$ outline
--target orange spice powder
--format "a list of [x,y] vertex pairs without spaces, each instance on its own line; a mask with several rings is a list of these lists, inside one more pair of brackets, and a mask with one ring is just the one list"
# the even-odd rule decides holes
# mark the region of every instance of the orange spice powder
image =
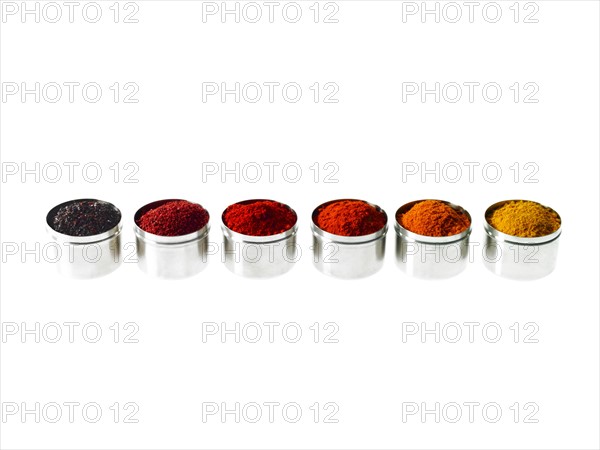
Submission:
[[469,228],[471,223],[468,215],[438,200],[424,200],[414,205],[406,212],[402,214],[399,213],[396,218],[399,224],[407,230],[420,235],[435,237],[442,237],[455,235],[461,233]]

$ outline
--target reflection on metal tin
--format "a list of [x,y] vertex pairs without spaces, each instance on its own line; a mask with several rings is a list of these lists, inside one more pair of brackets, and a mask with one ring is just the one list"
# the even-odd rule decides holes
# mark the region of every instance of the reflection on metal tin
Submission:
[[[75,278],[93,278],[106,275],[117,269],[122,263],[121,257],[120,238],[122,226],[122,215],[118,208],[111,203],[95,199],[79,199],[62,203],[56,206],[49,211],[46,217],[47,230],[53,240],[59,244],[60,252],[57,259],[57,266],[59,273]],[[102,206],[104,212],[110,211],[114,213],[108,218],[111,228],[106,229],[107,218],[102,214],[94,218],[88,208],[78,208],[82,204]],[[74,215],[83,210],[87,217],[62,217],[61,220],[67,220],[72,219],[72,223],[65,226],[57,226],[56,220],[57,214],[65,213]],[[55,228],[72,231],[81,235],[74,236],[58,232]],[[74,222],[84,223],[84,227],[72,226]],[[99,234],[86,234],[95,230],[101,230]],[[103,222],[94,225],[94,220]]]
[[[553,271],[556,265],[559,239],[562,231],[562,225],[554,232],[544,236],[534,237],[520,237],[508,235],[497,230],[487,221],[494,211],[510,202],[515,202],[515,200],[506,200],[491,205],[486,211],[484,217],[485,242],[484,247],[484,264],[491,272],[506,278],[522,280],[531,280],[545,277]],[[560,216],[552,210],[561,222]]]
[[189,277],[197,274],[203,270],[208,263],[208,238],[210,227],[207,217],[206,225],[194,232],[178,236],[162,236],[146,232],[138,226],[139,220],[145,213],[168,203],[182,200],[176,199],[168,199],[149,203],[138,210],[134,217],[134,231],[136,238],[138,265],[143,272],[159,278],[176,279]]
[[[234,274],[252,278],[266,278],[281,275],[292,269],[299,258],[300,253],[297,248],[296,239],[297,229],[297,215],[293,209],[283,203],[260,199],[253,199],[233,204],[237,206],[262,205],[269,207],[275,207],[279,210],[285,209],[284,213],[281,218],[282,224],[270,223],[268,227],[264,226],[249,227],[253,229],[267,231],[274,227],[280,229],[290,227],[284,231],[274,234],[256,236],[239,233],[233,230],[226,224],[225,215],[228,209],[223,212],[222,217],[223,245],[222,253],[226,267]],[[248,217],[247,220],[266,220],[260,217]]]
[[[335,277],[349,279],[367,277],[379,271],[384,263],[387,227],[387,215],[384,210],[374,204],[360,200],[350,199],[337,199],[320,205],[313,211],[311,227],[313,235],[313,243],[314,265],[322,273]],[[363,202],[376,210],[382,217],[383,226],[378,230],[369,234],[358,236],[342,236],[325,231],[317,225],[319,212],[329,205],[344,201]]]
[[[414,277],[428,279],[442,279],[456,276],[464,270],[468,262],[469,242],[472,226],[457,234],[449,236],[426,236],[411,232],[402,226],[396,218],[395,224],[396,238],[396,261],[401,270]],[[425,200],[419,200],[405,204],[397,210],[395,217],[397,218],[417,204]],[[439,201],[466,216],[471,224],[471,215],[460,206],[444,201]]]

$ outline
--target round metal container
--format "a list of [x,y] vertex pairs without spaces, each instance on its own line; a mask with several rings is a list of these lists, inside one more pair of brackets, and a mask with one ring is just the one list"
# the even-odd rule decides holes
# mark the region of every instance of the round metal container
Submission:
[[169,279],[177,279],[189,277],[195,275],[204,269],[208,262],[208,239],[210,223],[194,233],[178,236],[162,236],[146,232],[137,225],[139,218],[148,211],[169,202],[181,200],[179,199],[169,199],[152,202],[142,207],[134,215],[134,231],[136,238],[136,242],[138,265],[143,272],[155,277]]
[[485,242],[483,252],[484,265],[491,271],[496,274],[510,279],[529,280],[541,278],[551,273],[555,268],[558,250],[559,239],[562,230],[562,221],[558,215],[561,222],[561,227],[555,232],[545,236],[537,237],[519,237],[508,235],[497,230],[489,224],[487,218],[498,208],[509,202],[518,200],[506,200],[494,204],[487,209],[484,216]]
[[385,225],[375,233],[361,236],[342,236],[326,232],[317,225],[316,220],[319,210],[330,204],[345,200],[362,201],[353,199],[338,199],[320,205],[313,211],[311,227],[313,235],[313,261],[316,268],[323,273],[335,277],[349,279],[367,277],[379,271],[383,264],[385,253],[385,247],[387,228],[387,215],[383,209],[372,203],[366,202],[384,215],[385,219]]
[[[426,236],[411,232],[399,224],[396,218],[395,222],[396,238],[396,257],[397,265],[407,274],[415,277],[427,279],[443,279],[457,275],[465,269],[468,262],[469,246],[469,239],[473,225],[464,231],[456,235],[439,237]],[[395,217],[410,210],[414,205],[425,200],[419,200],[405,204],[397,210]],[[445,201],[437,200],[468,216],[471,223],[471,215],[460,206]]]
[[[106,275],[117,269],[122,264],[120,238],[122,227],[122,215],[118,208],[108,202],[94,199],[78,199],[61,203],[50,210],[46,218],[47,231],[57,244],[57,255],[56,262],[59,273],[75,278],[87,279]],[[82,237],[68,235],[57,232],[52,228],[51,223],[58,210],[64,206],[81,201],[93,201],[107,204],[113,207],[119,214],[121,218],[116,226],[100,234]]]
[[[281,275],[292,269],[299,258],[296,244],[297,222],[285,232],[268,236],[251,236],[235,232],[226,225],[223,218],[225,210],[221,216],[224,241],[222,252],[222,259],[226,267],[235,274],[254,278],[266,278]],[[259,199],[245,200],[238,203],[245,204],[265,200]],[[296,212],[288,206],[291,211],[297,216]]]

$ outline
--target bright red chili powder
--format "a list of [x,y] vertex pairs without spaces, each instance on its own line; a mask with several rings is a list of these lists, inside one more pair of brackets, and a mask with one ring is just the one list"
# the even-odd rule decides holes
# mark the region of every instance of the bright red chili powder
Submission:
[[315,219],[316,225],[323,230],[329,233],[344,236],[361,236],[374,233],[382,229],[386,223],[386,215],[370,204],[361,200],[341,200],[326,205],[320,208]]
[[238,233],[251,236],[269,236],[285,232],[294,226],[297,221],[297,216],[295,212],[285,204],[269,200],[255,200],[257,201],[243,202],[230,205],[223,213],[223,223],[230,229]]
[[138,219],[137,224],[140,228],[146,232],[162,236],[179,236],[196,232],[205,226],[209,220],[209,214],[203,207],[198,204],[189,202],[184,200],[175,200],[166,203],[145,213]]

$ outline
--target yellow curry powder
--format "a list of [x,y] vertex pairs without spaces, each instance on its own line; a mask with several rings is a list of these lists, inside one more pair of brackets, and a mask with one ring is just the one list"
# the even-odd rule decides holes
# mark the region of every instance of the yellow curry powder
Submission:
[[552,233],[558,230],[561,225],[561,221],[557,213],[550,209],[538,203],[530,201],[518,200],[520,201],[510,201],[495,210],[487,219],[491,226],[501,232],[512,236],[521,237],[541,237]]

